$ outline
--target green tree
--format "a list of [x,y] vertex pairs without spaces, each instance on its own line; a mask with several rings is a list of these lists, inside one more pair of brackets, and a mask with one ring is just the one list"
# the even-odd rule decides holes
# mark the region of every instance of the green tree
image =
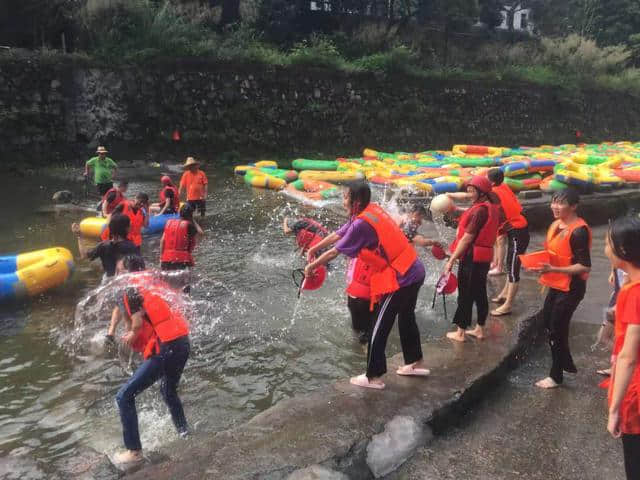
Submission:
[[640,0],[600,0],[595,10],[594,27],[594,35],[599,44],[604,45],[626,44],[630,46],[632,42],[631,36],[640,33]]

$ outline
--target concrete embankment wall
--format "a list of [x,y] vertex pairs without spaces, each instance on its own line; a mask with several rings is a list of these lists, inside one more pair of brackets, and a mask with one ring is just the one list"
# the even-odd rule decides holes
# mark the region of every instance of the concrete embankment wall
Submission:
[[243,155],[279,155],[287,158],[309,155],[356,155],[366,146],[383,150],[417,151],[432,148],[449,148],[454,142],[503,145],[575,143],[577,130],[584,132],[581,140],[593,142],[636,138],[640,129],[640,99],[622,93],[573,91],[524,84],[424,79],[393,75],[353,74],[300,67],[278,68],[261,65],[222,64],[204,59],[175,60],[139,66],[99,66],[71,61],[15,60],[0,57],[0,164],[24,158],[43,164],[82,158],[99,143],[109,145],[114,153],[132,148],[147,151],[166,152],[173,147],[170,134],[177,128],[183,135],[179,151],[191,151],[215,159],[218,152],[236,152]]

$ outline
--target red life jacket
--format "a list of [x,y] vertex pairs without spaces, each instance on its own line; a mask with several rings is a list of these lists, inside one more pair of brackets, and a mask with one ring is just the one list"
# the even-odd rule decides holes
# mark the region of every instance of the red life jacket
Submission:
[[514,229],[519,229],[527,227],[528,223],[526,219],[522,214],[522,207],[516,196],[506,183],[502,183],[501,185],[492,187],[492,191],[500,198],[500,203],[504,212],[506,220]]
[[314,220],[307,218],[301,219],[309,225],[299,230],[296,234],[296,242],[299,248],[306,250],[318,243],[325,237],[328,232],[322,225]]
[[[145,319],[150,325],[153,330],[154,334],[149,340],[144,349],[144,356],[147,358],[157,352],[157,342],[169,342],[189,334],[189,329],[186,321],[179,310],[172,308],[170,304],[162,298],[162,292],[158,289],[167,289],[171,288],[165,283],[151,278],[145,275],[132,278],[132,283],[137,289],[143,300],[142,306],[145,314]],[[127,293],[124,294],[124,305],[127,313],[131,318],[132,314],[130,307]],[[145,338],[144,335],[141,340]]]
[[[492,261],[493,257],[493,247],[497,237],[499,217],[499,205],[486,201],[473,204],[470,208],[465,211],[460,218],[457,232],[457,236],[450,248],[451,253],[455,252],[458,243],[462,238],[466,232],[466,228],[471,218],[472,214],[480,208],[486,208],[488,212],[488,216],[487,220],[478,233],[471,246],[473,250],[473,262],[482,263],[488,263]],[[466,251],[463,255],[465,257]]]
[[[550,265],[562,267],[571,266],[573,254],[571,247],[570,241],[572,233],[577,229],[583,227],[587,228],[589,240],[589,248],[591,248],[592,235],[591,230],[584,220],[578,217],[574,222],[559,232],[560,220],[554,221],[549,228],[546,236],[545,249],[550,253]],[[539,278],[539,283],[554,289],[566,292],[570,291],[571,275],[554,272],[543,273]],[[587,280],[589,275],[586,273],[580,276],[583,280]]]
[[[124,197],[120,191],[116,188],[113,187],[107,191],[103,197],[102,201],[104,205],[106,202],[106,213],[111,214],[116,207],[122,202],[124,201]],[[110,193],[115,193],[115,198],[110,203],[107,199]]]
[[173,191],[173,196],[169,208],[177,212],[179,208],[179,195],[178,190],[175,186],[171,186],[167,185],[161,190],[159,194],[160,203],[161,207],[163,207],[167,198],[166,195],[167,190]]
[[161,262],[176,263],[186,263],[190,265],[194,264],[192,253],[195,243],[195,237],[190,237],[188,233],[190,222],[179,219],[171,219],[167,221],[164,230],[164,236],[163,247],[160,259]]
[[156,344],[157,338],[152,326],[149,322],[145,321],[135,338],[131,346],[131,349],[142,354],[144,359],[149,358],[152,354],[156,352]]
[[378,246],[384,251],[385,256],[381,255],[380,250],[362,249],[358,255],[358,259],[369,265],[372,270],[370,279],[371,293],[371,308],[381,296],[398,290],[397,274],[404,275],[418,258],[415,250],[395,221],[377,204],[371,203],[356,217],[367,222],[375,231],[379,242]]
[[370,299],[371,295],[371,278],[373,271],[372,267],[358,258],[351,260],[354,262],[352,274],[349,285],[346,290],[347,294],[353,297],[363,299]]
[[124,203],[123,214],[128,216],[130,220],[129,240],[133,242],[137,246],[142,246],[142,230],[144,226],[145,215],[142,208],[140,208],[135,212],[134,212],[130,202],[127,201]]

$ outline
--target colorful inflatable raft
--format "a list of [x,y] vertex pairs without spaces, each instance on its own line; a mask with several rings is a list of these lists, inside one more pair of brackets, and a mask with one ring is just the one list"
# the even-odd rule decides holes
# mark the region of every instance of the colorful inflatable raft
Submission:
[[[87,217],[80,222],[80,235],[84,238],[100,240],[102,233],[107,226],[107,220],[103,217]],[[169,219],[179,218],[179,214],[163,214],[149,217],[149,225],[142,230],[143,235],[154,235],[163,233],[165,225]]]
[[55,247],[16,255],[0,256],[0,303],[13,300],[21,300],[25,298],[35,296],[64,283],[70,276],[74,267],[73,258],[71,252],[65,248]]

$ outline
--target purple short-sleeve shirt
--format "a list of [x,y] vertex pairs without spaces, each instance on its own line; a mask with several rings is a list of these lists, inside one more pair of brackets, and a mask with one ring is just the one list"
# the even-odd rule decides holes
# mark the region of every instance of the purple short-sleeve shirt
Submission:
[[[342,238],[335,244],[335,248],[342,254],[348,257],[353,258],[357,257],[361,249],[366,248],[376,248],[379,242],[375,230],[365,220],[357,219],[352,222],[348,222],[335,233]],[[404,275],[397,274],[398,283],[401,288],[415,283],[420,283],[424,281],[425,275],[425,270],[423,265],[418,257]]]

